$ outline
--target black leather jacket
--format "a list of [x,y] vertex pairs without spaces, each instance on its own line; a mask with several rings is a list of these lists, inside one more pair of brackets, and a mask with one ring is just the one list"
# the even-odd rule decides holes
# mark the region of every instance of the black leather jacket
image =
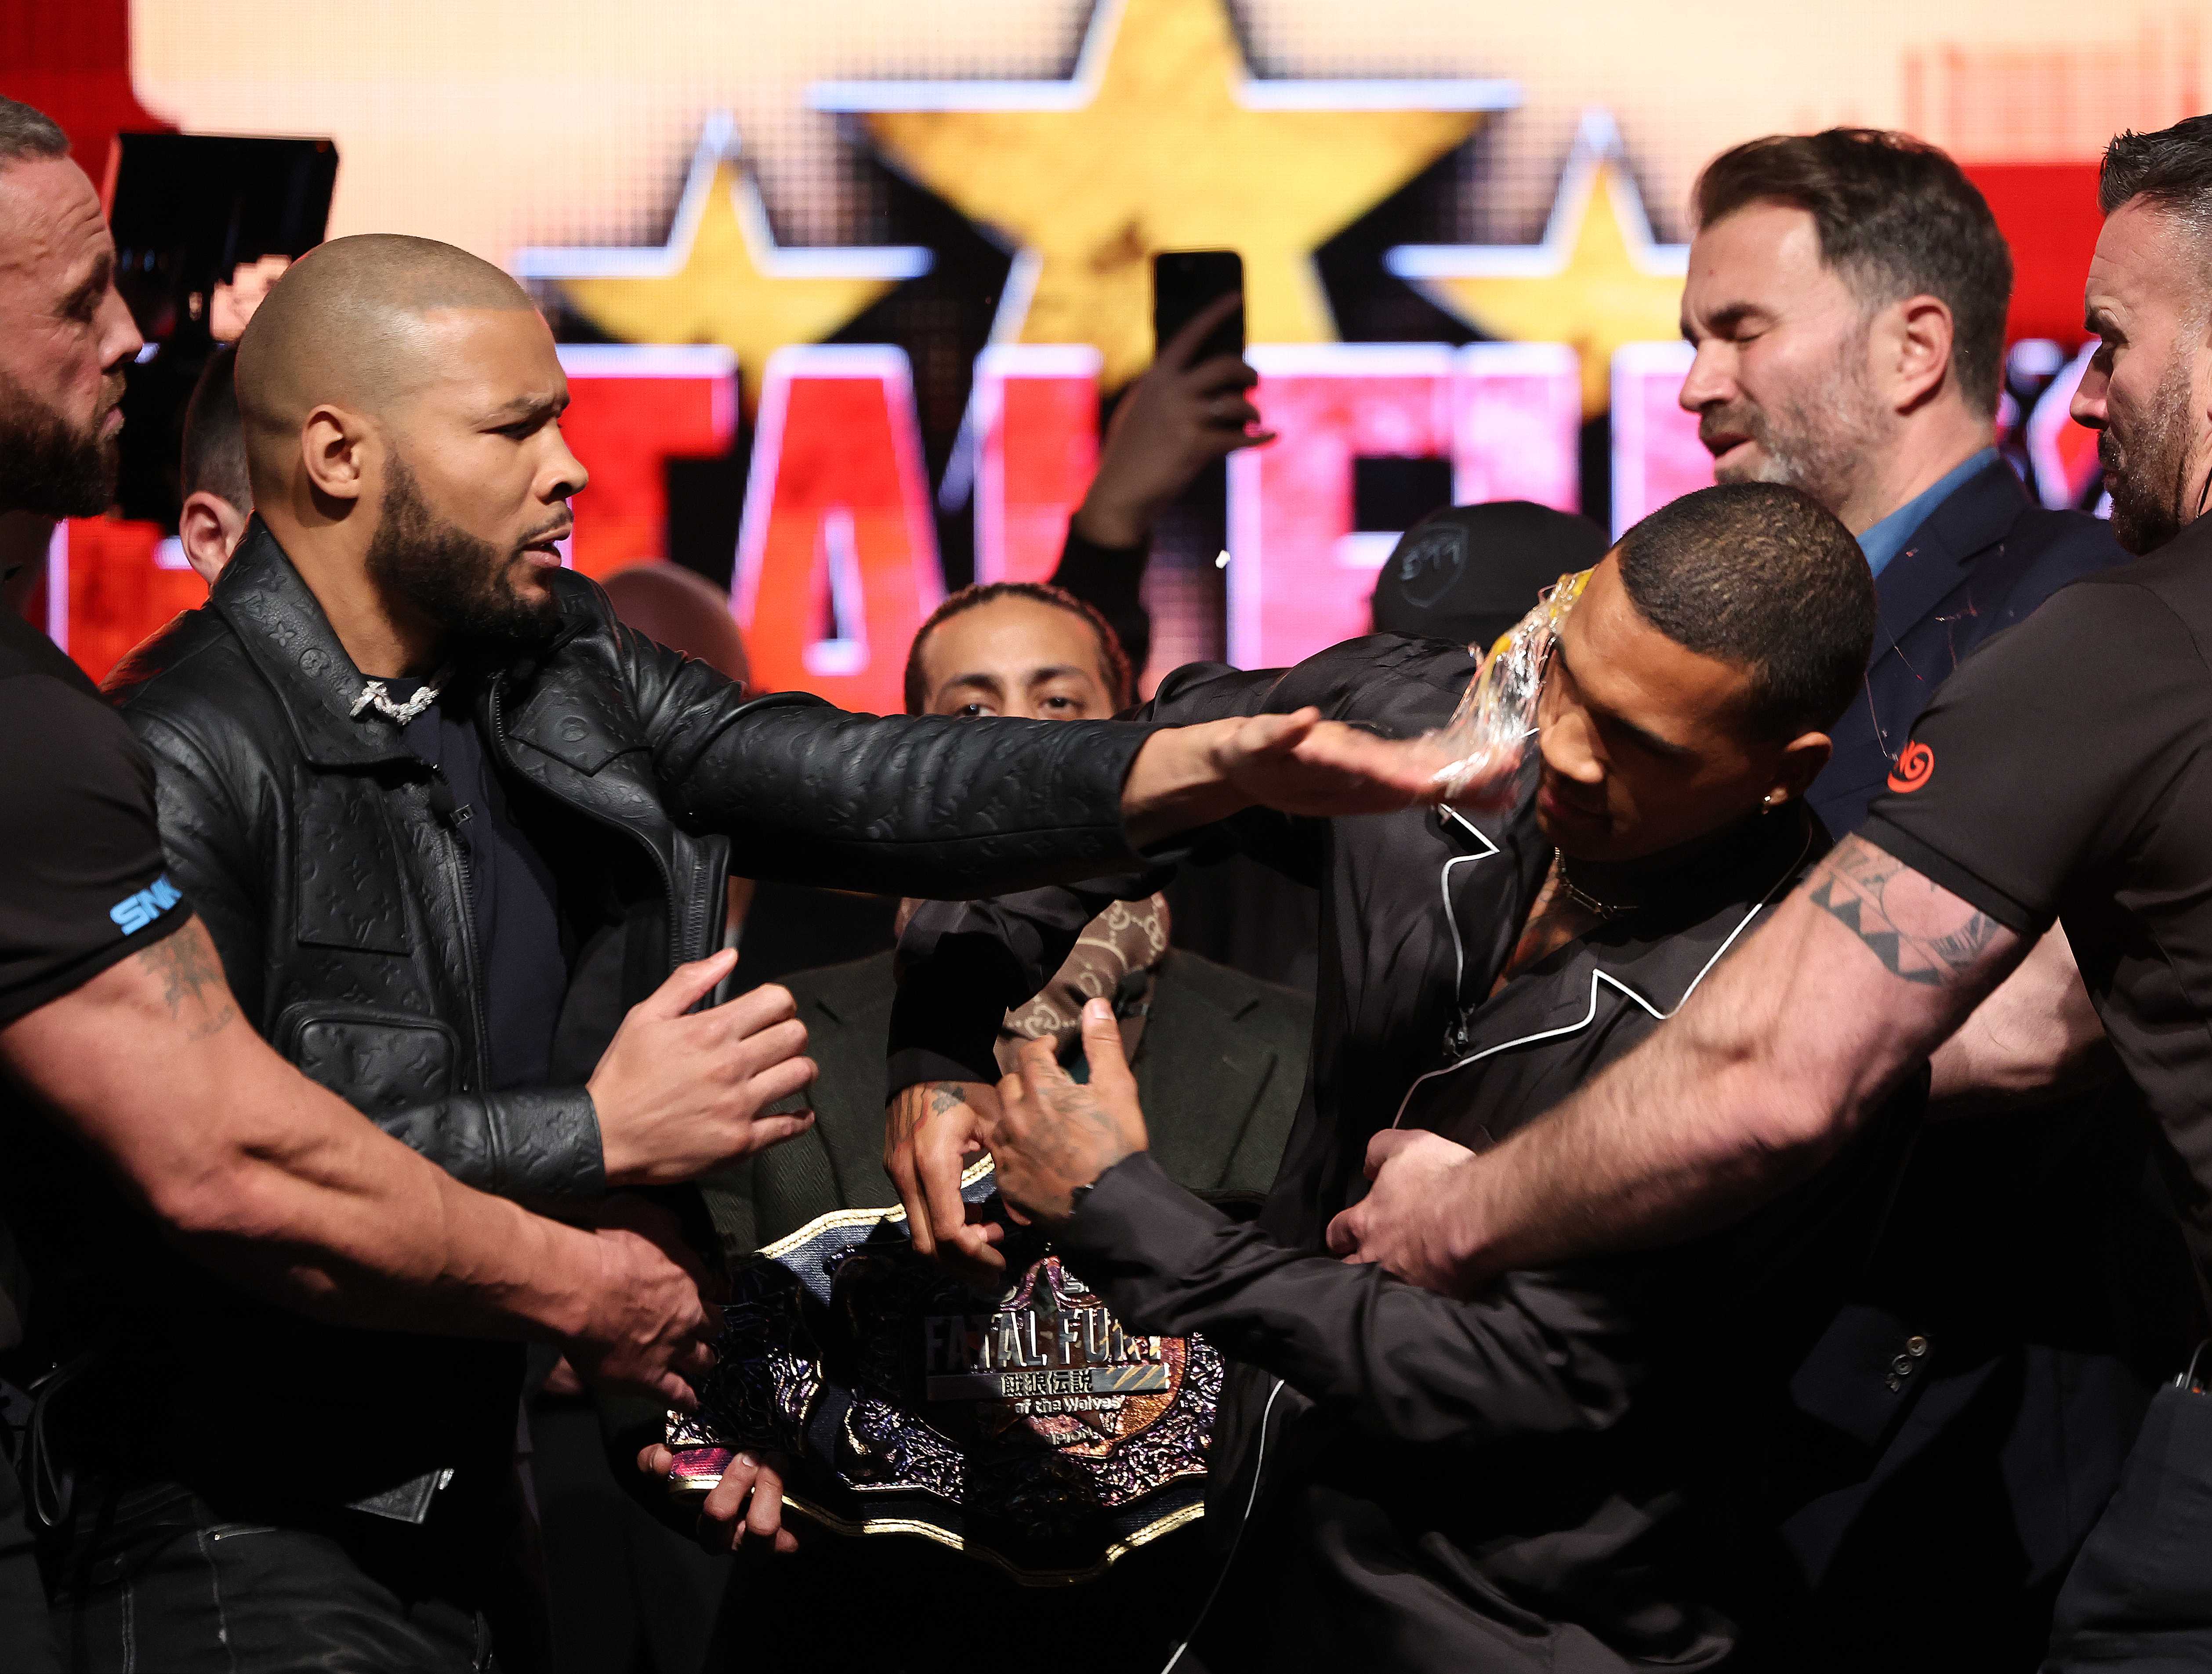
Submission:
[[[111,688],[156,765],[158,816],[174,880],[210,928],[244,1014],[286,1058],[466,1183],[510,1196],[574,1197],[604,1189],[599,1128],[584,1082],[626,1012],[682,962],[720,947],[730,873],[912,895],[961,896],[1138,864],[1122,834],[1119,791],[1146,729],[1122,725],[857,717],[797,694],[755,698],[709,669],[626,630],[589,579],[555,574],[564,622],[550,646],[482,680],[483,730],[519,821],[556,875],[569,974],[547,1089],[488,1092],[478,968],[456,837],[441,818],[434,775],[383,718],[349,713],[363,683],[307,586],[258,519],[204,607],[180,616],[112,677]],[[210,1407],[258,1376],[284,1387],[336,1381],[348,1406],[407,1411],[441,1430],[424,1376],[481,1384],[459,1364],[480,1346],[340,1331],[286,1319],[196,1279],[196,1298],[232,1323],[173,1331]],[[454,1445],[428,1435],[371,1477],[390,1483],[450,1463]],[[257,1422],[328,1430],[292,1404]],[[486,1411],[478,1440],[514,1422],[510,1392],[503,1421]]]

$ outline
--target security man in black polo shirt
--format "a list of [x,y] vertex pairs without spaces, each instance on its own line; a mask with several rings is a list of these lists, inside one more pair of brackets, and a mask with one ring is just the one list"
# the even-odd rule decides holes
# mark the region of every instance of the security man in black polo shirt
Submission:
[[[2197,117],[2152,135],[2123,134],[2106,149],[2100,192],[2106,219],[2087,280],[2086,322],[2101,346],[2075,398],[2075,418],[2098,430],[2117,537],[2142,560],[2075,584],[1960,669],[1923,714],[1861,835],[1841,845],[1674,1024],[1551,1116],[1480,1157],[1433,1137],[1389,1139],[1376,1149],[1375,1190],[1338,1228],[1339,1243],[1421,1283],[1450,1288],[1571,1251],[1622,1246],[1740,1213],[1825,1155],[2016,967],[2054,921],[2063,924],[2112,1049],[2156,1117],[2185,1221],[2201,1257],[2212,1228],[2212,415],[2202,393],[2212,382],[2212,270],[2203,231],[2212,213],[2212,118]],[[2158,1393],[2119,1488],[2061,1592],[2051,1667],[2201,1667],[2212,1650],[2212,1407],[2192,1377]],[[2019,1016],[2022,1083],[2062,1074],[2073,1040],[2060,1016]]]
[[[35,1387],[88,1311],[174,1264],[154,1231],[258,1294],[328,1319],[556,1341],[599,1378],[684,1401],[709,1318],[693,1276],[642,1237],[564,1228],[465,1188],[285,1065],[238,1016],[205,930],[169,878],[154,820],[152,767],[82,670],[18,614],[44,543],[12,528],[0,571],[0,1197],[13,1228],[0,1227],[0,1380]],[[114,253],[95,194],[54,124],[30,107],[0,99],[0,513],[87,517],[106,506],[114,485],[122,375],[141,341],[113,285]],[[58,1515],[67,1482],[29,1448],[0,1471],[0,1665],[28,1674],[59,1668],[44,1582],[26,1526],[17,1470],[39,1483],[42,1521]],[[231,1649],[261,1644],[283,1605],[238,1585],[252,1543],[234,1543],[222,1557],[201,1551],[188,1584],[203,1594],[229,1585]],[[106,1643],[79,1643],[73,1667],[128,1659],[129,1612]]]

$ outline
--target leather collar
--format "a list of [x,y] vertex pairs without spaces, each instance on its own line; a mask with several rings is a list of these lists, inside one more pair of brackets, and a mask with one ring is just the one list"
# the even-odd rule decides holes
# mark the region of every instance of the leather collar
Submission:
[[[372,713],[351,713],[365,678],[349,657],[318,602],[272,533],[257,514],[212,593],[210,602],[239,635],[251,656],[278,693],[305,757],[318,767],[361,767],[416,760],[395,725]],[[559,587],[562,623],[544,646],[518,654],[507,672],[523,683],[559,650],[589,628],[595,619],[582,596],[588,588]]]
[[1973,559],[2002,540],[2030,504],[2027,492],[2008,464],[1999,459],[1969,478],[1928,514],[1876,579],[1880,613],[1869,667],[1877,664],[1935,606],[1970,577]]
[[355,718],[349,712],[365,678],[346,652],[313,595],[274,537],[257,514],[211,593],[210,603],[236,633],[252,659],[276,692],[304,756],[318,767],[365,767],[413,759],[395,725],[370,713]]

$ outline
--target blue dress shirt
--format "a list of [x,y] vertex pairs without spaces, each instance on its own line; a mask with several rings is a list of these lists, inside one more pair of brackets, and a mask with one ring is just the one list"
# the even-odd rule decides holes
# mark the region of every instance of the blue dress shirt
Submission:
[[1978,451],[1908,502],[1876,522],[1857,537],[1872,573],[1878,577],[1923,522],[1959,487],[2001,457],[1994,446]]

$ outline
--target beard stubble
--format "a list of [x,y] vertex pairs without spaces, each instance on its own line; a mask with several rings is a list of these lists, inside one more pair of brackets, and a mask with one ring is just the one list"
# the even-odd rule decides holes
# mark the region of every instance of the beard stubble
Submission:
[[2116,415],[2108,394],[2106,426],[2099,439],[2098,452],[2112,505],[2112,522],[2115,537],[2128,552],[2141,555],[2155,549],[2176,537],[2199,508],[2194,505],[2184,511],[2190,448],[2189,412],[2192,368],[2185,359],[2177,359],[2167,367],[2138,422],[2123,410]]
[[1700,438],[1741,434],[1756,443],[1764,457],[1753,467],[1715,473],[1722,482],[1762,482],[1798,488],[1834,513],[1844,506],[1879,434],[1879,412],[1865,373],[1869,330],[1863,327],[1842,345],[1822,384],[1825,391],[1816,401],[1784,400],[1770,409],[1746,400],[1700,410]]
[[104,438],[100,434],[108,415],[121,400],[125,381],[119,372],[106,379],[102,400],[88,430],[76,428],[57,409],[11,378],[0,374],[0,509],[21,511],[51,518],[93,517],[105,512],[113,499],[119,468],[119,436]]
[[380,506],[380,519],[364,561],[370,579],[388,597],[453,636],[498,646],[530,647],[544,644],[560,626],[560,607],[550,588],[518,588],[511,579],[520,555],[501,549],[441,518],[427,504],[404,462],[392,458]]

